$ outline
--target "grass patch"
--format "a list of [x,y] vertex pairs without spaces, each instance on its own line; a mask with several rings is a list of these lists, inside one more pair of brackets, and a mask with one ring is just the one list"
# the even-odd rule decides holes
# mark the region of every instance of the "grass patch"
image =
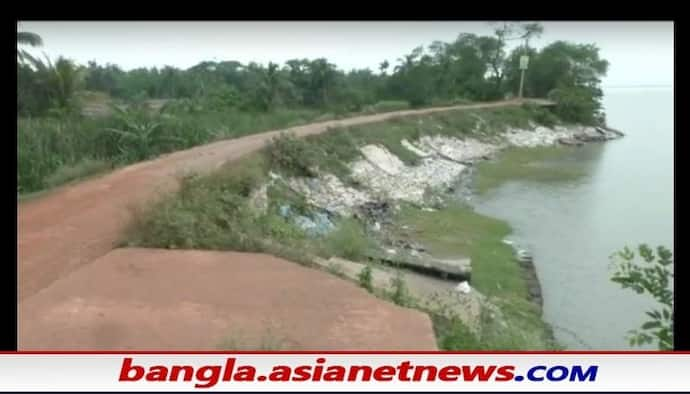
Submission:
[[268,166],[266,157],[261,154],[254,154],[240,161],[227,165],[212,174],[200,177],[192,176],[183,179],[179,192],[165,197],[140,211],[134,212],[134,219],[124,241],[127,245],[148,247],[223,250],[254,251],[258,252],[275,251],[284,252],[287,247],[301,245],[305,239],[305,233],[278,215],[277,207],[272,206],[263,214],[250,209],[250,194],[267,176]]
[[469,256],[472,261],[472,285],[487,296],[516,296],[527,299],[527,288],[520,275],[520,267],[513,259],[511,247],[500,242],[512,231],[506,222],[481,215],[468,208],[457,205],[441,210],[429,212],[420,210],[407,205],[402,207],[398,220],[399,225],[407,225],[410,229],[410,237],[424,244],[433,255],[443,258],[450,258],[460,256]]
[[52,174],[46,178],[45,183],[49,188],[64,184],[75,180],[82,179],[88,176],[92,176],[109,170],[113,167],[112,163],[102,160],[90,159],[86,158],[79,162],[71,165],[64,165],[60,167]]
[[482,320],[481,338],[476,338],[458,321],[452,321],[436,316],[434,321],[439,324],[437,331],[441,347],[446,350],[483,349],[552,349],[555,345],[551,340],[549,327],[542,321],[538,307],[529,301],[526,282],[522,278],[521,269],[514,258],[512,249],[501,242],[511,231],[509,225],[502,221],[478,214],[469,208],[457,205],[442,210],[429,212],[416,209],[409,206],[403,206],[397,220],[399,226],[405,225],[409,227],[410,237],[424,244],[432,254],[440,257],[469,256],[472,261],[472,286],[488,297],[500,309],[500,316],[492,316],[492,312],[486,310]]
[[483,346],[479,339],[467,328],[461,320],[457,319],[449,319],[437,314],[430,314],[437,339],[437,344],[441,350],[451,351],[464,350],[473,351],[482,350]]
[[406,101],[389,100],[391,101],[380,101],[372,105],[365,107],[363,111],[365,113],[372,114],[376,113],[396,111],[409,109],[410,107],[409,103]]
[[585,170],[574,163],[559,162],[558,159],[564,156],[570,148],[566,147],[538,147],[534,148],[511,148],[501,153],[496,160],[479,163],[475,184],[477,191],[481,194],[505,182],[517,179],[523,179],[541,182],[551,182],[575,179],[585,174]]
[[367,251],[374,246],[371,240],[367,235],[363,224],[354,219],[343,219],[338,223],[338,227],[325,238],[323,245],[327,253],[333,255],[353,261],[362,261],[366,259]]

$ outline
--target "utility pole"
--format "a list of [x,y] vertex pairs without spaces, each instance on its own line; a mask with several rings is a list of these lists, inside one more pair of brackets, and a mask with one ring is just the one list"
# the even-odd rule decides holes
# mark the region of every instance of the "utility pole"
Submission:
[[520,57],[520,65],[521,75],[519,91],[519,98],[522,99],[523,97],[523,90],[524,82],[525,70],[527,69],[529,57],[526,55],[524,55]]

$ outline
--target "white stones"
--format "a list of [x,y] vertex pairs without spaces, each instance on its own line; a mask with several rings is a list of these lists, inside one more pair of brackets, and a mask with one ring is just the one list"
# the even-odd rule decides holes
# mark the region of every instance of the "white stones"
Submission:
[[463,140],[459,139],[434,135],[432,136],[424,136],[420,139],[418,144],[422,149],[426,149],[456,161],[468,161],[480,158],[493,153],[498,150],[497,146],[481,142],[475,139],[470,138]]
[[360,190],[344,185],[340,179],[331,174],[325,174],[317,179],[299,178],[292,178],[288,181],[290,188],[299,193],[303,194],[309,203],[332,212],[348,217],[352,214],[351,208],[374,199],[366,191]]
[[415,154],[420,157],[424,158],[432,155],[432,153],[422,150],[411,143],[408,140],[404,139],[401,141],[401,145]]
[[466,281],[461,281],[455,288],[455,290],[463,294],[469,294],[471,290],[471,288],[468,282]]
[[366,160],[379,169],[390,175],[397,175],[405,169],[405,165],[399,158],[382,147],[374,145],[366,145],[360,149],[361,152]]
[[426,190],[449,186],[460,174],[466,168],[462,164],[440,158],[425,157],[418,166],[407,166],[394,155],[381,146],[368,145],[360,149],[366,159],[355,161],[351,166],[353,178],[368,188],[374,194],[393,199],[419,203],[423,203]]
[[[415,141],[402,140],[401,145],[421,158],[418,165],[408,166],[383,146],[375,145],[367,145],[361,148],[362,158],[350,164],[351,178],[362,186],[357,188],[344,185],[342,181],[332,174],[325,174],[316,179],[298,178],[289,179],[288,183],[293,190],[304,195],[311,204],[345,216],[351,216],[353,207],[369,202],[387,199],[405,201],[423,205],[429,205],[427,190],[437,190],[451,186],[466,169],[465,163],[489,156],[507,146],[530,147],[553,145],[564,139],[571,139],[575,136],[603,134],[594,128],[556,126],[554,129],[538,126],[531,129],[512,129],[497,137],[494,143],[483,142],[473,138],[462,139],[437,135],[426,135]],[[278,178],[274,173],[270,175],[274,180]]]

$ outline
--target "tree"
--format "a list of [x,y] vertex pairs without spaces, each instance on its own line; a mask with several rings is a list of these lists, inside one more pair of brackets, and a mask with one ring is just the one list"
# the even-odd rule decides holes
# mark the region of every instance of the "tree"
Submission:
[[[39,47],[43,45],[43,40],[38,34],[24,31],[25,32],[17,32],[17,46],[24,45],[28,45],[32,47]],[[28,53],[24,50],[18,48],[17,51],[18,61],[23,62],[26,60]]]
[[502,92],[502,86],[506,61],[506,53],[505,48],[508,41],[515,40],[523,40],[523,44],[526,49],[531,38],[540,36],[543,32],[543,26],[538,23],[504,22],[493,22],[489,24],[497,26],[494,31],[495,37],[484,39],[483,44],[486,52],[491,53],[487,60],[491,68],[496,92]]
[[639,256],[643,259],[642,263],[635,261],[635,253],[627,247],[611,256],[616,271],[614,273],[611,280],[621,285],[623,289],[631,289],[639,294],[646,294],[651,296],[661,307],[645,313],[652,319],[642,324],[640,329],[630,331],[628,339],[633,346],[655,342],[659,350],[673,350],[673,293],[670,287],[674,276],[672,272],[673,266],[673,257],[671,251],[662,246],[657,247],[656,252],[645,244],[641,244],[638,248]]
[[22,65],[18,71],[18,87],[20,91],[19,100],[21,110],[39,114],[43,113],[50,109],[67,110],[75,110],[77,106],[74,98],[76,91],[80,88],[83,78],[83,70],[71,61],[62,57],[58,58],[54,65],[47,56],[45,62],[31,56],[26,55],[33,69]]
[[380,72],[381,75],[385,76],[388,68],[389,68],[389,62],[386,60],[385,60],[379,64],[379,68]]

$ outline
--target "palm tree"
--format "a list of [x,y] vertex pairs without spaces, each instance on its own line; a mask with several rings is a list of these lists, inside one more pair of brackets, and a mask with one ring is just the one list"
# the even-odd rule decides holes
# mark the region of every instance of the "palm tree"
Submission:
[[32,47],[38,47],[43,45],[43,40],[38,34],[30,32],[23,31],[17,33],[17,55],[20,62],[24,62],[24,60],[30,56],[25,50],[19,49],[19,45],[28,45]]
[[17,32],[17,44],[24,45],[29,45],[35,47],[43,45],[43,40],[38,34],[30,32]]

